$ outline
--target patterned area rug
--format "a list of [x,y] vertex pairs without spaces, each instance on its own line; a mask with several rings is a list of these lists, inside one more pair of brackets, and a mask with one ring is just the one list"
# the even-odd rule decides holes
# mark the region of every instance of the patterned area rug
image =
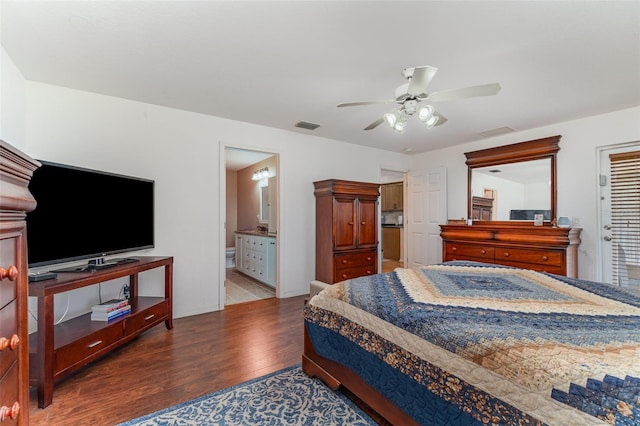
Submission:
[[377,425],[374,421],[340,392],[334,392],[317,379],[312,379],[304,374],[298,365],[225,389],[195,399],[121,424],[120,426],[173,425],[359,425]]

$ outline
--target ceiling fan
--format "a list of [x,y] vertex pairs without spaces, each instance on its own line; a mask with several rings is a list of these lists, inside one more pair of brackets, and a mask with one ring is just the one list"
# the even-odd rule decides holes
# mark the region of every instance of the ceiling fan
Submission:
[[374,101],[365,101],[341,103],[337,107],[357,106],[375,104],[397,103],[401,106],[394,111],[386,113],[380,118],[368,125],[364,130],[370,130],[385,122],[398,133],[404,133],[408,116],[416,115],[429,128],[444,124],[448,119],[436,111],[431,104],[418,105],[423,101],[440,102],[474,97],[494,95],[502,89],[498,83],[474,86],[464,88],[444,90],[431,93],[426,93],[426,88],[435,75],[438,69],[431,66],[406,67],[400,74],[409,81],[395,89],[394,98],[390,99]]

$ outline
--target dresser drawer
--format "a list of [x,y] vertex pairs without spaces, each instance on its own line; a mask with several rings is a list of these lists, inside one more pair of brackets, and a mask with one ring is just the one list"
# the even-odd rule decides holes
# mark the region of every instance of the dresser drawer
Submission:
[[446,256],[447,260],[464,260],[469,258],[480,259],[485,259],[492,263],[495,251],[494,247],[489,247],[485,246],[447,243],[446,248]]
[[563,256],[560,252],[536,250],[532,250],[508,248],[501,248],[499,247],[495,249],[495,258],[497,263],[501,263],[505,261],[531,264],[555,266],[560,267],[563,262]]
[[93,333],[87,335],[71,343],[56,350],[55,353],[54,371],[58,372],[66,369],[81,361],[89,362],[91,360],[84,360],[108,347],[123,337],[123,328],[122,321],[118,321],[113,324]]
[[[0,310],[0,339],[4,339],[0,348],[6,346],[4,349],[0,350],[0,377],[4,375],[11,365],[16,362],[18,350],[20,344],[26,344],[26,343],[14,340],[18,338],[17,333],[18,328],[17,321],[16,301],[15,300]],[[12,350],[12,345],[16,346]]]
[[129,335],[133,333],[137,333],[141,332],[147,328],[157,324],[159,320],[165,319],[168,314],[168,305],[166,301],[163,302],[141,311],[125,319],[124,331],[125,335]]
[[340,269],[335,269],[334,279],[334,283],[335,283],[349,279],[356,278],[361,276],[372,275],[376,273],[375,265],[368,266],[363,266],[350,268]]
[[[19,387],[18,372],[18,366],[15,362],[8,371],[0,379],[0,406],[13,407],[16,402],[18,402],[19,397],[18,392]],[[8,416],[2,423],[2,425],[13,425],[18,424],[18,419],[25,416],[22,415],[23,410],[28,410],[28,407],[27,403],[23,402],[24,405],[20,407],[16,418],[12,419]]]
[[[6,274],[10,271],[17,274],[15,253],[16,249],[16,238],[5,238],[0,240],[0,268],[4,269]],[[16,285],[17,279],[11,280],[8,276],[0,281],[0,308],[6,305],[16,297]]]
[[373,251],[369,251],[367,252],[353,253],[335,254],[334,257],[335,270],[344,269],[350,269],[356,267],[368,267],[375,266],[376,260],[376,253]]
[[564,270],[563,266],[559,265],[547,265],[531,263],[527,263],[506,261],[496,261],[497,264],[508,266],[516,267],[522,269],[527,269],[536,271],[541,272],[545,272],[560,275],[566,275],[566,271]]

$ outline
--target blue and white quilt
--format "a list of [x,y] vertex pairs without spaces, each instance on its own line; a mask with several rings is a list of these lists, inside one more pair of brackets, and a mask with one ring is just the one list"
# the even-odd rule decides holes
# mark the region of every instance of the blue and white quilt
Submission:
[[398,269],[393,272],[358,278],[335,284],[312,299],[305,311],[306,327],[317,353],[351,368],[420,423],[436,424],[640,424],[640,297],[613,286],[524,270],[469,262],[452,262],[415,269]]

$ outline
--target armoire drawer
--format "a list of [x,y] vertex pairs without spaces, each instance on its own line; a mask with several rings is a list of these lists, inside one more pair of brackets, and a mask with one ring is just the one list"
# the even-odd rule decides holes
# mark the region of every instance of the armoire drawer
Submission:
[[348,269],[356,267],[366,267],[371,265],[375,265],[376,259],[376,254],[372,250],[367,252],[353,253],[347,253],[335,254],[334,257],[335,269]]
[[4,238],[0,240],[0,252],[1,256],[0,263],[0,268],[4,269],[5,278],[0,280],[0,308],[15,299],[16,295],[16,290],[17,276],[14,280],[9,278],[18,273],[16,266],[15,246],[16,242],[16,238]]
[[[18,375],[19,372],[17,363],[14,363],[6,373],[6,374],[0,377],[0,406],[4,406],[12,408],[16,402],[19,402],[18,387],[19,380]],[[20,416],[23,419],[21,424],[26,425],[24,419],[26,415],[24,414],[28,409],[28,404],[22,402],[19,407],[18,415],[13,420],[11,417],[7,417],[2,423],[2,425],[15,425],[19,423]]]
[[9,367],[16,362],[18,355],[18,351],[21,344],[26,344],[25,342],[21,342],[16,332],[18,328],[17,319],[17,304],[15,300],[0,310],[0,339],[3,339],[0,351],[0,376],[2,376],[8,371]]
[[362,276],[371,275],[375,274],[377,272],[374,265],[367,265],[369,266],[353,267],[354,268],[336,269],[335,272],[334,279],[334,283]]
[[551,251],[533,250],[509,248],[503,248],[497,247],[495,250],[495,256],[496,262],[502,263],[504,261],[554,266],[558,266],[562,265],[563,259],[562,253]]
[[494,258],[495,249],[492,247],[476,245],[454,244],[450,243],[446,245],[446,254],[447,259],[453,259],[462,260],[468,258],[475,258],[486,259],[492,262]]

